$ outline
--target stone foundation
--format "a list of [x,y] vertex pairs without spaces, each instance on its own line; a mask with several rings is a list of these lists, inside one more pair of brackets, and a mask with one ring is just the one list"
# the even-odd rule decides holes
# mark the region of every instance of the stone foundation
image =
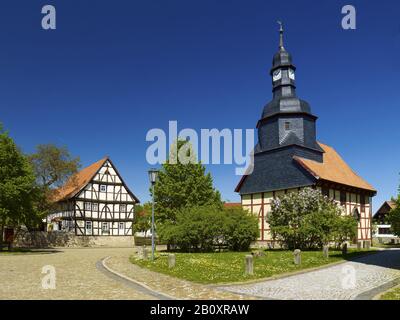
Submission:
[[29,231],[18,233],[14,241],[14,247],[35,248],[71,247],[133,247],[135,244],[133,236],[77,236],[73,233],[63,232],[30,232]]

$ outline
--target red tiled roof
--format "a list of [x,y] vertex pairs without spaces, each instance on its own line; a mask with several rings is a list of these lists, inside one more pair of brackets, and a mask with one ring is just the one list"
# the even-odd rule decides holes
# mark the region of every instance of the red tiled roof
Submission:
[[349,166],[332,147],[319,143],[321,147],[325,152],[323,155],[323,163],[299,157],[295,157],[293,158],[316,178],[330,181],[349,186],[374,192],[377,192],[371,185],[353,171]]
[[87,167],[83,169],[69,178],[65,185],[55,190],[52,197],[52,201],[57,202],[64,200],[70,199],[71,198],[89,183],[98,171],[109,158],[106,157]]

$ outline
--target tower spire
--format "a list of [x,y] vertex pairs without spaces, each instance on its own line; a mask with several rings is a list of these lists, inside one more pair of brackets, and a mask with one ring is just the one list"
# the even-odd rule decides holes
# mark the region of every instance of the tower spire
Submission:
[[284,34],[283,23],[281,21],[277,21],[277,22],[280,26],[280,31],[279,29],[280,34],[280,38],[279,47],[280,50],[285,50],[283,43],[283,32]]

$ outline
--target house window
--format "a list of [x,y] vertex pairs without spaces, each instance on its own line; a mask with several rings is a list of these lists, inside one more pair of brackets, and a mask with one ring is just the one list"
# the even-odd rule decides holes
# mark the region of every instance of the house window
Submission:
[[285,122],[285,129],[286,131],[290,130],[290,126],[291,128],[290,123],[291,122]]
[[342,191],[340,193],[340,202],[343,207],[346,203],[346,192]]
[[91,202],[85,202],[84,205],[85,210],[86,210],[90,211],[92,207],[91,204]]
[[360,197],[361,211],[363,214],[365,211],[365,206],[366,202],[365,195],[361,195]]
[[102,233],[105,234],[109,234],[109,224],[107,222],[103,222],[102,225]]
[[87,234],[92,234],[92,222],[90,221],[86,221],[85,225],[86,233]]
[[92,203],[92,211],[98,211],[98,203]]
[[126,213],[126,205],[125,204],[121,204],[120,207],[120,212],[122,213]]
[[107,192],[107,186],[105,185],[100,185],[100,192]]
[[324,196],[329,197],[329,188],[323,187],[322,187],[321,191]]
[[125,227],[124,222],[120,222],[119,224],[119,228],[120,230],[124,230]]
[[390,228],[378,228],[378,233],[381,235],[385,235],[390,234]]

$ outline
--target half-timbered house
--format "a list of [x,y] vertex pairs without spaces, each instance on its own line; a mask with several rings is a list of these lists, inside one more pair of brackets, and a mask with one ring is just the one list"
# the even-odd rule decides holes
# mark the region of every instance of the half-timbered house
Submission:
[[358,232],[356,241],[371,241],[371,235],[372,197],[376,194],[376,190],[367,182],[353,171],[332,147],[318,142],[316,138],[316,116],[312,114],[310,106],[307,102],[298,98],[296,94],[295,75],[296,68],[293,64],[291,55],[287,52],[283,45],[283,31],[281,27],[279,50],[273,58],[273,64],[270,74],[272,78],[273,92],[273,99],[264,108],[257,126],[258,132],[258,143],[254,150],[254,161],[251,173],[243,176],[235,190],[241,195],[242,206],[246,208],[259,217],[260,235],[260,241],[273,241],[268,224],[268,214],[271,209],[271,200],[288,192],[295,192],[305,187],[319,188],[323,194],[335,200],[343,206],[345,214],[354,216],[358,221]]
[[375,229],[373,233],[373,237],[380,243],[400,243],[400,238],[393,234],[391,230],[391,225],[388,219],[388,214],[389,216],[390,211],[396,208],[396,201],[385,201],[373,216],[373,220],[375,224]]
[[132,224],[134,217],[134,210],[135,204],[140,203],[138,199],[129,189],[111,160],[107,157],[85,168],[70,178],[65,185],[54,192],[53,200],[56,204],[57,210],[47,217],[48,230],[59,231],[72,232],[77,236],[133,236]]

